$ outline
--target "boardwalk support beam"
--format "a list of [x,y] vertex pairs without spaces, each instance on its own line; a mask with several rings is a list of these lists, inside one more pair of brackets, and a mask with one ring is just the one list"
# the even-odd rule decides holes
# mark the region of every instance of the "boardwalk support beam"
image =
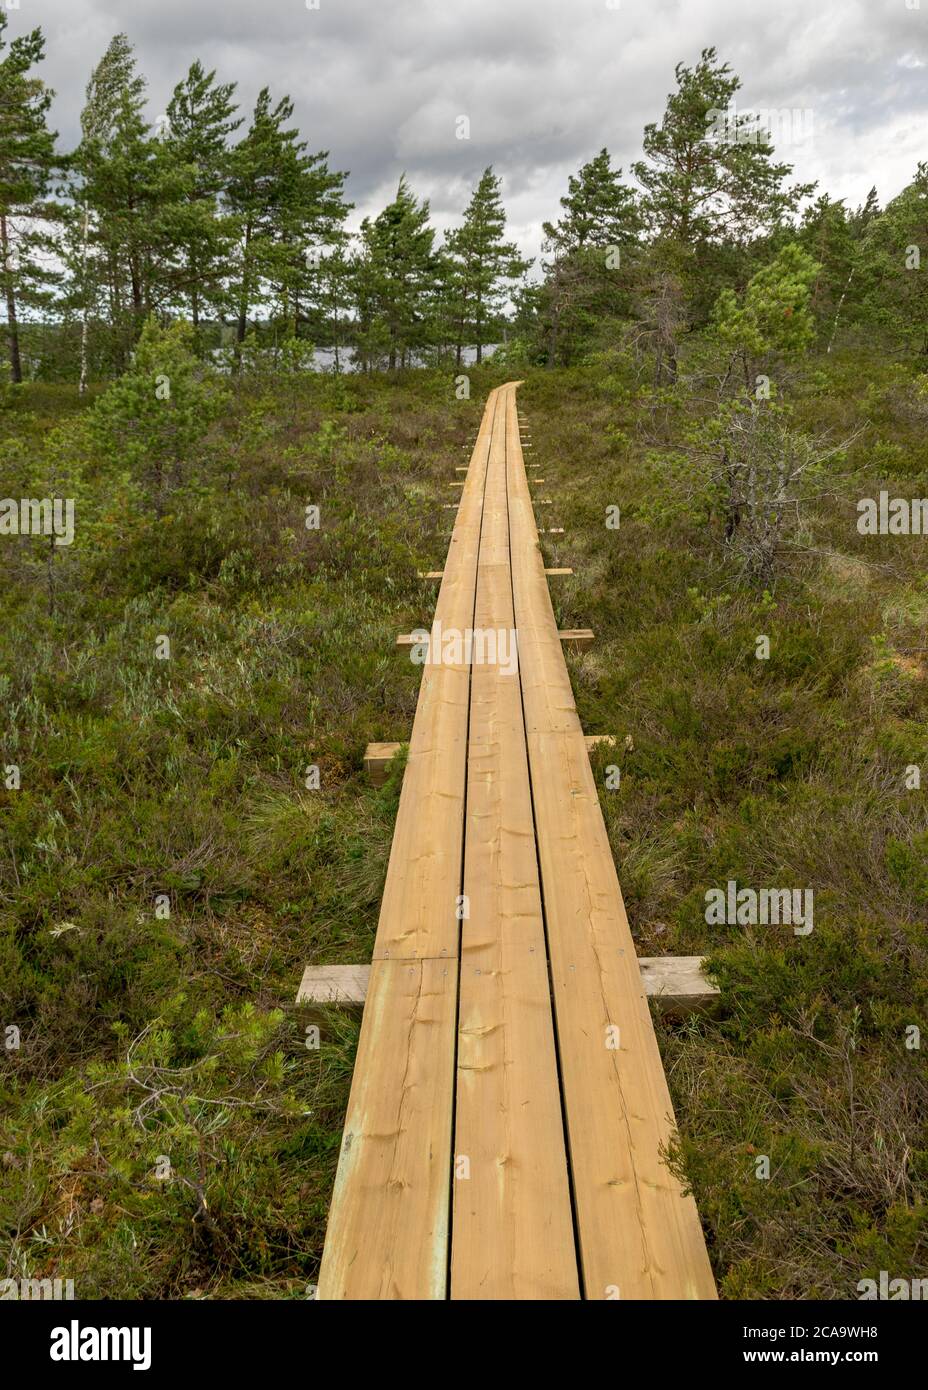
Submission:
[[[645,994],[660,1013],[674,1016],[711,1011],[720,1001],[720,989],[705,976],[705,957],[695,956],[639,957],[638,962]],[[306,966],[296,998],[296,1004],[306,1009],[308,1018],[318,1023],[325,1023],[327,1010],[333,1008],[357,1016],[362,1012],[369,983],[370,965],[349,965]]]

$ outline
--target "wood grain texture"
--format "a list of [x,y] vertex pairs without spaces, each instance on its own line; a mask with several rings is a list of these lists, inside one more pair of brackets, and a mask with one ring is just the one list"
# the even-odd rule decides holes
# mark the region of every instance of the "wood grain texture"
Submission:
[[[464,883],[470,913],[462,927],[452,1240],[451,1293],[452,1299],[578,1299],[579,1292],[537,860],[518,669],[503,659],[473,664],[469,741]],[[477,581],[475,627],[507,635],[495,648],[496,656],[509,654],[508,636],[514,628],[509,547],[504,412],[497,412],[487,477]],[[513,392],[503,389],[501,407]]]
[[[470,675],[469,653],[462,662],[424,666],[381,907],[372,968],[329,1217],[319,1281],[320,1299],[434,1299],[447,1297],[450,1188],[460,926],[458,907],[463,877],[463,832]],[[445,627],[470,628],[473,623],[477,562],[489,446],[497,392],[488,399],[448,551],[434,617]]]
[[[663,1151],[675,1132],[671,1102],[592,773],[548,592],[510,383],[490,394],[462,493],[434,614],[443,629],[518,630],[518,673],[504,674],[505,659],[428,663],[423,672],[384,894],[320,1277],[319,1297],[328,1299],[555,1299],[660,1299],[717,1297],[696,1208],[667,1167]],[[457,911],[462,888],[467,906],[463,923]]]
[[[374,949],[374,959],[457,957],[460,927],[455,904],[461,891],[464,805],[470,673],[468,659],[457,663],[424,664]],[[497,393],[493,391],[488,401],[460,501],[432,621],[447,629],[466,630],[473,625],[477,565],[487,460]]]
[[452,960],[377,961],[372,965],[319,1278],[319,1300],[398,1300],[443,1299],[446,1295],[447,1271],[457,962]]
[[296,998],[296,1004],[329,1005],[337,1007],[363,1006],[369,987],[371,966],[363,964],[306,966]]
[[[643,986],[649,1000],[659,1011],[674,1014],[708,1009],[718,1005],[721,990],[705,976],[705,958],[697,956],[662,956],[637,959]],[[327,966],[306,966],[296,998],[296,1003],[312,1011],[312,1007],[345,1009],[360,1012],[366,996],[371,967],[367,965],[340,964]]]

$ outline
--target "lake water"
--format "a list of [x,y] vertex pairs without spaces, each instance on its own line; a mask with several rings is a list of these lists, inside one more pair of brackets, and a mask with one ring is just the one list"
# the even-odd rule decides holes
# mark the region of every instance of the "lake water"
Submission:
[[[313,358],[313,367],[320,371],[334,371],[335,359],[334,349],[322,347],[314,349]],[[354,359],[355,355],[353,348],[344,348],[339,351],[340,367],[342,371],[355,371]],[[473,365],[476,361],[476,348],[467,347],[462,350],[462,367]],[[500,344],[484,345],[483,352],[484,361],[490,357],[497,349]],[[428,359],[414,358],[412,365],[427,365]],[[453,361],[444,365],[455,365]]]

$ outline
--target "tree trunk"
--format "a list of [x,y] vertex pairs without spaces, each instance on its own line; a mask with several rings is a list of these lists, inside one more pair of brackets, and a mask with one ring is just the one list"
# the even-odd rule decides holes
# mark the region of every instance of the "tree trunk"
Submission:
[[846,283],[839,300],[836,310],[831,333],[826,351],[826,354],[831,354],[837,332],[840,318],[844,302],[854,274],[854,267],[852,267]]
[[12,273],[9,263],[9,243],[6,215],[0,215],[0,253],[2,257],[6,301],[9,351],[12,383],[22,383],[22,372],[15,295]]
[[552,315],[551,328],[549,338],[549,345],[547,367],[550,369],[555,367],[556,363],[558,347],[559,312],[559,306],[556,305]]
[[86,394],[89,370],[88,358],[89,354],[89,314],[87,273],[88,261],[89,215],[88,210],[85,206],[82,227],[82,283],[83,295],[79,395]]

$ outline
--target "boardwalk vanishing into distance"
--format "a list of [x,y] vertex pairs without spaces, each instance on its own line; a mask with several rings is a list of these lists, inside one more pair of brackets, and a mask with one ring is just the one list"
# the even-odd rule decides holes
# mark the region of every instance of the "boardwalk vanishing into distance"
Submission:
[[[491,392],[466,474],[435,608],[430,659],[424,666],[371,967],[320,1276],[320,1299],[715,1299],[716,1292],[695,1203],[668,1170],[663,1153],[675,1130],[671,1101],[572,690],[550,597],[521,443],[514,382]],[[517,633],[517,662],[511,661],[511,634]]]

